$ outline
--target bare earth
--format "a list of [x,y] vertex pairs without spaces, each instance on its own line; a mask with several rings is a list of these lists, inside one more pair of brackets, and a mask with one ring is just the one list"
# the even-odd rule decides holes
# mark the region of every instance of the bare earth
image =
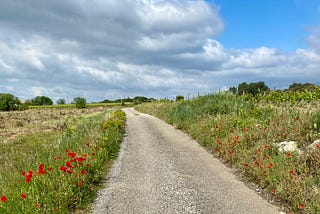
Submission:
[[124,141],[118,158],[108,176],[105,188],[100,191],[93,208],[93,213],[192,213],[235,213],[239,214],[258,213],[279,213],[279,208],[270,204],[236,178],[232,171],[211,155],[196,142],[180,131],[160,120],[151,116],[137,112],[132,109],[125,109],[127,116],[127,135]]

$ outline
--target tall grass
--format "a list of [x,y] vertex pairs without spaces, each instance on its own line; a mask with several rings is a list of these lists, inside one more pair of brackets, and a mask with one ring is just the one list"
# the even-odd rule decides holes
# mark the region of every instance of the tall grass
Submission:
[[[39,133],[26,136],[13,143],[0,145],[1,152],[0,157],[1,164],[0,167],[0,213],[67,213],[72,211],[77,208],[81,208],[87,205],[94,199],[96,191],[110,163],[117,155],[124,131],[124,123],[125,117],[123,112],[118,111],[114,112],[107,112],[83,116],[68,122],[67,128],[61,132]],[[111,126],[107,128],[103,126],[110,120],[116,121],[120,126]]]
[[[281,201],[283,205],[287,207],[288,211],[307,213],[320,213],[320,149],[307,149],[307,145],[320,138],[319,129],[314,126],[319,120],[320,111],[314,108],[309,108],[307,102],[302,109],[300,101],[298,109],[294,104],[280,103],[261,102],[257,103],[237,96],[225,93],[227,94],[216,94],[200,97],[196,99],[179,102],[144,104],[136,107],[137,110],[152,114],[159,117],[185,131],[195,138],[199,143],[208,148],[215,156],[225,160],[235,168],[250,181],[254,182],[264,189],[266,194]],[[294,152],[281,153],[276,146],[280,141],[297,141],[303,155]]]

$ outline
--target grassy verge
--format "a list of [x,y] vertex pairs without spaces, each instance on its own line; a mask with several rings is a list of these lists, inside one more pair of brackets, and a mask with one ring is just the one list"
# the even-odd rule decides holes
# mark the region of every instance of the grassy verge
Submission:
[[[319,102],[279,103],[275,104],[260,101],[258,103],[229,94],[217,94],[202,97],[189,101],[146,104],[134,107],[138,110],[157,116],[185,131],[218,157],[225,160],[235,168],[250,181],[259,185],[275,199],[280,200],[290,211],[298,213],[320,213],[320,148],[307,150],[307,146],[320,137],[319,131],[320,119]],[[279,152],[276,145],[283,141],[296,141],[304,154],[300,155],[295,152]]]
[[33,134],[22,138],[18,141],[13,143],[0,145],[1,152],[0,157],[0,213],[68,213],[75,209],[84,207],[91,203],[95,196],[97,189],[105,174],[109,162],[116,157],[118,152],[124,131],[125,114],[121,111],[108,111],[110,112],[97,113],[80,117],[68,122],[68,126],[64,131]]

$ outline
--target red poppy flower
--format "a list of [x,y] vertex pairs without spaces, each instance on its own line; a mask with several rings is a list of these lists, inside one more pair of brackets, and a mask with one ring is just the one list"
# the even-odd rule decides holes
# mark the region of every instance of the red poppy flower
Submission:
[[86,174],[86,170],[81,170],[81,174],[84,175]]
[[302,204],[300,204],[299,207],[300,209],[304,209],[304,205]]
[[22,173],[21,171],[21,175],[24,176],[27,174],[23,171]]
[[72,164],[68,161],[67,160],[66,165],[67,167],[72,168],[73,168]]
[[7,200],[6,196],[2,196],[1,199],[1,200],[4,204]]
[[63,166],[62,165],[59,169],[62,171],[66,172],[67,170],[67,168]]
[[80,180],[77,184],[80,188],[83,184]]
[[53,168],[51,167],[50,166],[47,170],[51,171]]
[[31,182],[31,176],[27,176],[26,179],[26,181],[27,183]]
[[68,155],[69,157],[74,158],[76,157],[76,154],[72,152],[69,152]]
[[271,191],[272,194],[275,194],[275,190],[273,188]]
[[24,194],[21,194],[21,198],[24,199],[26,198],[26,194],[22,193]]

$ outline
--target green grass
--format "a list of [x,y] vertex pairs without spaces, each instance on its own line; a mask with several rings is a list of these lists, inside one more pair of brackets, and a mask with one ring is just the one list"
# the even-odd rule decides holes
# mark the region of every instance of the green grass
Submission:
[[[0,157],[1,164],[0,167],[0,213],[67,213],[80,208],[84,208],[94,200],[95,194],[110,163],[117,155],[124,132],[124,126],[125,116],[123,112],[111,110],[107,112],[78,117],[68,122],[68,126],[64,131],[34,134],[26,136],[13,143],[0,145],[1,152]],[[114,120],[119,125],[106,128],[104,124],[110,120]]]
[[[311,213],[320,213],[320,149],[307,151],[306,146],[310,144],[315,140],[320,138],[319,128],[315,129],[313,125],[319,123],[320,110],[314,106],[319,106],[319,101],[305,102],[303,100],[298,103],[283,103],[267,101],[263,103],[263,98],[259,97],[259,103],[249,99],[225,93],[227,94],[214,94],[187,101],[166,103],[153,103],[136,106],[137,110],[157,116],[185,131],[198,141],[202,145],[212,152],[215,156],[225,160],[234,167],[251,182],[255,182],[274,197],[282,201],[289,211]],[[298,142],[300,149],[304,151],[303,156],[296,153],[279,153],[276,144],[280,142],[293,140]]]

